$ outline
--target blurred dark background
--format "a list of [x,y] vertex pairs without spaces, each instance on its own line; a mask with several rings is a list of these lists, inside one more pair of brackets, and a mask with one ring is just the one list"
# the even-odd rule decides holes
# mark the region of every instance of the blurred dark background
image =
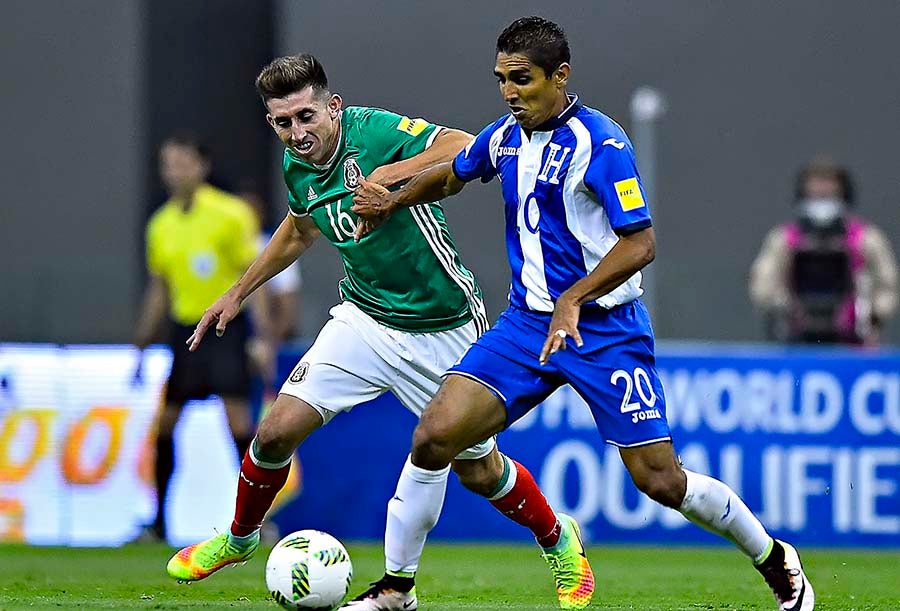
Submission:
[[[832,1],[730,3],[649,1],[601,4],[584,0],[550,5],[528,1],[508,5],[470,1],[443,4],[400,1],[373,5],[345,0],[298,2],[287,0],[120,0],[7,0],[0,9],[0,65],[4,79],[0,118],[2,179],[0,341],[129,342],[143,280],[143,225],[164,197],[156,172],[156,148],[171,131],[191,130],[212,145],[216,182],[230,189],[250,180],[270,201],[273,220],[283,215],[284,201],[278,169],[279,150],[252,85],[259,68],[274,56],[310,50],[324,61],[332,86],[351,105],[379,106],[475,132],[504,112],[492,75],[495,37],[512,18],[537,13],[559,22],[568,32],[573,52],[572,90],[631,130],[628,102],[636,88],[649,84],[664,94],[669,111],[658,121],[654,214],[659,243],[652,293],[661,338],[761,339],[763,326],[747,297],[747,271],[768,228],[789,216],[795,172],[815,154],[826,153],[848,166],[857,181],[859,212],[881,227],[895,247],[900,241],[896,208],[900,195],[895,144],[900,138],[899,3],[877,0],[860,5]],[[492,315],[503,307],[509,279],[501,235],[502,212],[496,185],[470,188],[446,207],[465,261],[479,275]],[[335,252],[322,242],[304,257],[304,334],[313,336],[336,299],[341,268]],[[887,342],[900,341],[900,324],[888,325]]]

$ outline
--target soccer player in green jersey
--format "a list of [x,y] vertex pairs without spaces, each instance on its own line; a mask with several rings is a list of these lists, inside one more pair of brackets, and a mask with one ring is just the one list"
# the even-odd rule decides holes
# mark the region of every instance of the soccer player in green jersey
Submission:
[[[255,83],[267,109],[267,120],[285,146],[283,172],[288,191],[288,215],[243,277],[207,310],[188,343],[194,350],[212,325],[220,336],[240,309],[242,302],[267,280],[288,266],[322,234],[339,250],[347,276],[339,283],[342,302],[331,310],[331,317],[291,374],[259,428],[241,466],[234,519],[229,532],[180,550],[167,564],[169,575],[187,581],[202,579],[226,565],[245,560],[257,550],[261,522],[287,477],[292,452],[307,436],[337,414],[390,390],[411,411],[419,416],[439,386],[444,373],[489,325],[474,275],[462,265],[438,202],[410,208],[392,216],[378,231],[356,240],[359,219],[349,208],[362,178],[385,187],[401,184],[425,168],[450,160],[473,139],[469,134],[374,108],[344,107],[340,96],[329,91],[324,69],[316,57],[306,54],[277,59],[263,69]],[[554,514],[528,470],[499,452],[492,437],[458,453],[451,465],[465,487],[488,498],[501,513],[532,530],[551,568],[557,587],[577,581],[592,592],[594,575],[584,569],[578,525],[568,516]],[[389,504],[385,536],[386,575],[344,608],[360,611],[410,611],[418,608],[414,579],[427,534],[438,518],[446,489],[446,470],[436,475],[428,471],[429,499],[409,494],[409,487],[399,486]],[[562,608],[583,608],[590,596],[573,606],[565,597],[559,599]],[[404,470],[415,479],[420,471],[407,460]]]

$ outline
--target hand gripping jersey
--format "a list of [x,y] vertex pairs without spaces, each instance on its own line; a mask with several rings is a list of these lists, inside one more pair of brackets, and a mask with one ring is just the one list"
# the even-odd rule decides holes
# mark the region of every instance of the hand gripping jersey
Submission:
[[[583,106],[573,94],[565,111],[527,137],[512,115],[507,115],[486,127],[469,146],[456,157],[453,163],[453,171],[463,182],[479,178],[486,182],[499,176],[505,205],[507,250],[512,274],[510,305],[539,312],[551,312],[559,295],[595,268],[622,235],[650,226],[651,222],[631,143],[620,126],[602,112]],[[608,309],[634,300],[642,294],[639,271],[610,293],[597,299],[594,305]]]
[[487,328],[488,322],[479,287],[472,273],[462,264],[438,202],[401,210],[357,243],[353,239],[358,217],[351,211],[353,191],[359,186],[359,180],[381,166],[412,157],[427,149],[440,129],[422,119],[412,119],[374,108],[350,107],[342,112],[339,144],[333,158],[325,166],[316,166],[300,160],[289,149],[284,152],[283,173],[287,187],[290,213],[296,216],[310,216],[326,238],[339,249],[346,275],[339,286],[341,296],[384,325],[405,331],[430,332],[456,328],[475,318],[480,332]]

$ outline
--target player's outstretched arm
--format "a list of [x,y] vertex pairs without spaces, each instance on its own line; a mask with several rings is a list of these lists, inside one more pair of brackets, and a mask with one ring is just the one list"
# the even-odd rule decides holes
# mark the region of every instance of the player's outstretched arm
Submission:
[[363,180],[354,195],[352,210],[366,222],[359,223],[355,237],[357,241],[401,207],[408,207],[440,200],[460,192],[466,184],[456,176],[452,168],[452,162],[448,161],[433,166],[419,173],[398,191],[390,192],[379,185]]
[[560,295],[556,302],[547,338],[539,358],[541,365],[545,364],[551,355],[561,349],[565,349],[567,337],[571,337],[579,347],[583,343],[577,327],[582,305],[612,291],[652,261],[655,256],[655,233],[651,226],[635,232],[619,237],[618,241],[594,269],[586,276],[580,279]]
[[444,127],[437,133],[431,146],[413,157],[379,167],[365,178],[369,181],[388,188],[405,183],[420,172],[437,164],[450,161],[473,140],[474,136],[463,131]]
[[239,312],[243,301],[270,278],[279,273],[305,252],[321,233],[309,217],[295,217],[289,214],[282,222],[265,248],[238,281],[223,295],[207,309],[187,342],[190,351],[195,351],[209,328],[215,323],[217,336],[222,336],[227,325]]

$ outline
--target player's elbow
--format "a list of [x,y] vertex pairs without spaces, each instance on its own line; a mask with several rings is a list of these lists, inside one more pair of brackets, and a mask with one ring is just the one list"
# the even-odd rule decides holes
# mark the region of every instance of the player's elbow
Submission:
[[473,135],[461,130],[446,127],[442,129],[437,138],[446,142],[448,146],[454,149],[458,152],[467,146],[474,139]]
[[655,259],[656,253],[655,242],[651,242],[645,246],[641,253],[641,268],[651,263]]
[[649,264],[655,259],[656,253],[656,248],[655,235],[651,226],[634,234],[631,241],[634,247],[635,255],[639,269],[644,267]]
[[450,162],[447,166],[442,189],[443,193],[442,197],[445,198],[455,195],[461,191],[464,187],[465,183],[457,177]]

